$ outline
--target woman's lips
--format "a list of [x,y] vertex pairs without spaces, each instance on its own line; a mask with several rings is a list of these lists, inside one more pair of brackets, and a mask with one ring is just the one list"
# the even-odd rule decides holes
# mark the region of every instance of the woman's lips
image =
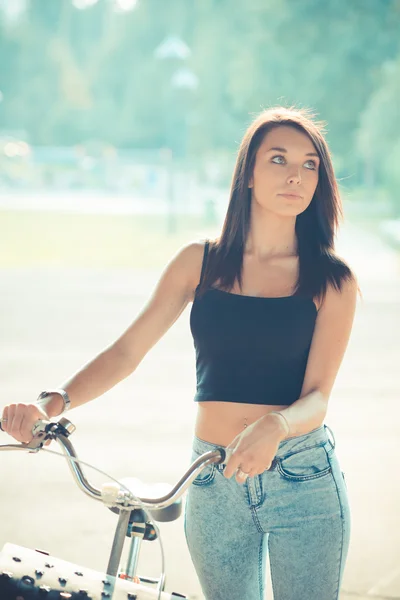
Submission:
[[285,197],[293,199],[300,199],[303,197],[297,194],[285,193],[282,194],[278,194]]

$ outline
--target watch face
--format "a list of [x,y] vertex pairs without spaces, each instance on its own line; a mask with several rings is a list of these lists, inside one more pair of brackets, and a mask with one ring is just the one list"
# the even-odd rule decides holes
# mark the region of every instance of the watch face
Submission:
[[[39,405],[41,400],[53,395],[56,394],[60,395],[63,401],[63,405],[62,414],[70,408],[70,401],[67,392],[61,389],[53,389],[41,392],[36,401]],[[43,403],[44,407],[47,403]]]

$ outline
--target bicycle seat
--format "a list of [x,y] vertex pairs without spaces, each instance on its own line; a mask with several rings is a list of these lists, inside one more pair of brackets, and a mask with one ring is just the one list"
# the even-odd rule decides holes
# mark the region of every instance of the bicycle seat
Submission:
[[[126,478],[118,480],[136,496],[143,498],[158,498],[163,496],[170,492],[172,488],[171,484],[163,483],[147,483],[135,478]],[[147,509],[153,519],[158,522],[171,522],[178,519],[182,512],[182,501],[181,498],[168,506],[160,509]],[[112,512],[119,514],[121,510],[117,507],[109,507]],[[138,509],[133,509],[130,516],[133,517],[133,512]]]

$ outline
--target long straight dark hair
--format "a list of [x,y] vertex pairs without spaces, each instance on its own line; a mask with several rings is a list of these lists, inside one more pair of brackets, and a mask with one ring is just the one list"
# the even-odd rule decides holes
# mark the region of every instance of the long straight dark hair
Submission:
[[253,172],[257,151],[268,132],[279,126],[290,126],[306,134],[312,142],[320,158],[319,175],[318,184],[311,202],[305,211],[297,216],[295,227],[299,260],[299,275],[294,294],[315,297],[324,297],[329,281],[337,290],[341,290],[343,281],[354,277],[347,264],[334,253],[334,240],[339,223],[343,218],[342,204],[327,143],[324,138],[325,122],[315,120],[309,109],[298,109],[282,107],[275,107],[262,112],[249,126],[241,142],[233,175],[228,208],[220,237],[210,242],[208,258],[202,282],[198,289],[200,295],[217,281],[222,289],[231,290],[236,280],[242,290],[243,254],[250,226],[251,200],[251,190],[248,185]]

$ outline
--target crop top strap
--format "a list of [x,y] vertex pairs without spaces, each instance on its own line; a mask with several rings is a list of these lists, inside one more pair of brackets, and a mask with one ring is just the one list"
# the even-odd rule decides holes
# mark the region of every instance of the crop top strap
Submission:
[[201,273],[200,277],[200,281],[198,287],[202,284],[204,276],[207,260],[209,249],[209,240],[206,240],[205,242],[203,259]]

